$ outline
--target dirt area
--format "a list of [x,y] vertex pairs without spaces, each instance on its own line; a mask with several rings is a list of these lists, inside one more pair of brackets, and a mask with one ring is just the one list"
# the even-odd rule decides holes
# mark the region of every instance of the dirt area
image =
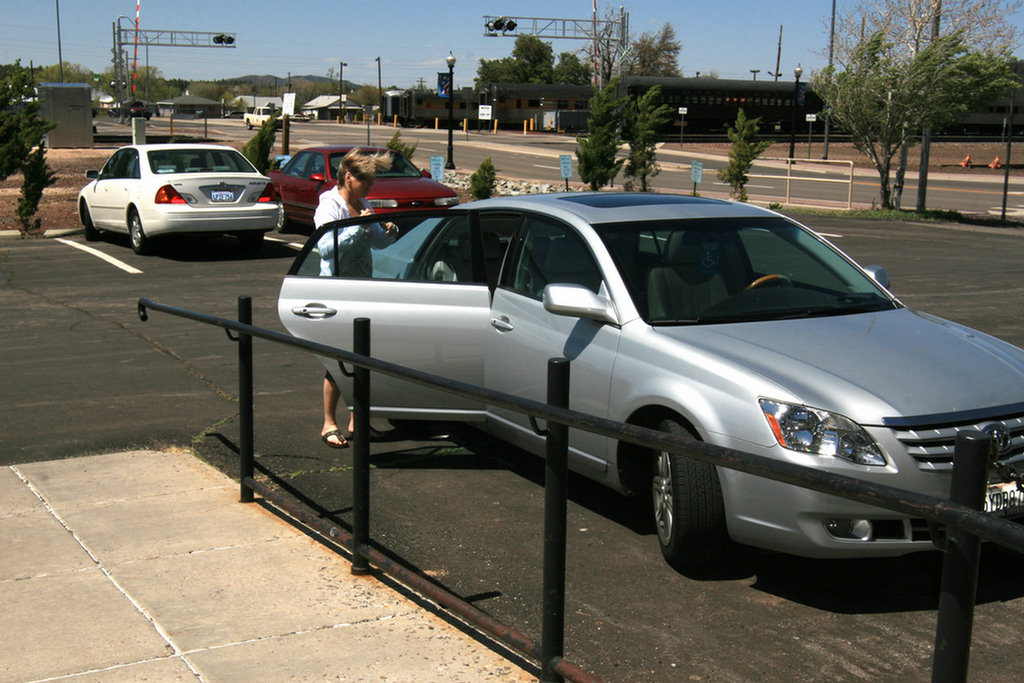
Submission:
[[[78,192],[87,182],[85,172],[90,169],[99,169],[112,152],[110,147],[98,149],[52,149],[47,152],[48,163],[57,175],[57,184],[46,189],[37,214],[43,230],[75,228],[80,225],[77,217],[75,201]],[[935,172],[945,172],[969,175],[1002,175],[1003,169],[990,169],[987,165],[997,157],[1005,158],[1005,143],[974,143],[940,143],[932,145],[930,169]],[[19,173],[0,183],[0,230],[20,230],[20,224],[16,212],[22,179]],[[851,159],[860,168],[873,168],[866,158],[848,143],[830,143],[829,159]],[[728,144],[684,144],[683,150],[708,154],[727,155]],[[1024,145],[1016,144],[1013,150],[1013,175],[1024,175]],[[789,143],[778,142],[765,152],[765,156],[787,156]],[[909,155],[908,168],[914,172],[919,168],[920,150],[914,147]],[[797,159],[807,154],[807,144],[798,142],[796,148]],[[959,164],[969,154],[974,164],[973,168],[962,168]],[[822,152],[822,144],[814,143],[810,153],[818,158]],[[669,143],[670,148],[679,149],[678,143]]]

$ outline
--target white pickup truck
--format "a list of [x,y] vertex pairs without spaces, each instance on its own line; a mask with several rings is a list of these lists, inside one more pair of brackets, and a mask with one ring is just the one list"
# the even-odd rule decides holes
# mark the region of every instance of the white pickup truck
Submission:
[[256,107],[253,111],[244,113],[244,122],[247,129],[251,130],[255,127],[262,126],[265,121],[274,116],[280,117],[280,113],[276,108],[270,107]]

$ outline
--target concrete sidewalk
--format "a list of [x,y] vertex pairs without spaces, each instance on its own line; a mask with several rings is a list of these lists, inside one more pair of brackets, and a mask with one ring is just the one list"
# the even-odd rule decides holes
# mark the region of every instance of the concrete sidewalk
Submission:
[[207,682],[286,681],[517,682],[537,681],[537,677],[461,629],[374,578],[351,576],[349,562],[257,504],[239,504],[237,484],[186,453],[136,452],[24,464],[2,468],[0,484],[0,681],[203,681]]

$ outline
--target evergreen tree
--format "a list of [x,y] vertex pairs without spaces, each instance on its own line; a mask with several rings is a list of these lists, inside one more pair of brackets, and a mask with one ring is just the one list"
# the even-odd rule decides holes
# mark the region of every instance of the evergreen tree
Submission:
[[17,208],[17,214],[25,233],[34,232],[39,232],[41,227],[39,218],[31,220],[37,211],[45,188],[52,185],[56,182],[56,176],[48,166],[45,157],[45,147],[40,143],[24,162],[22,166],[23,182],[20,197]]
[[492,158],[489,156],[483,161],[478,169],[470,177],[470,184],[469,191],[471,196],[475,199],[485,199],[493,196],[496,179],[496,171],[493,165]]
[[630,190],[649,191],[648,181],[660,172],[656,159],[657,132],[673,117],[673,109],[668,105],[658,103],[662,89],[660,85],[649,89],[642,95],[630,101],[626,107],[626,137],[631,149],[625,165],[626,178],[625,189]]
[[270,156],[275,143],[277,120],[277,116],[272,116],[263,123],[258,131],[242,149],[242,153],[257,169],[261,174],[266,174],[272,163]]
[[408,159],[412,159],[418,145],[416,144],[408,144],[401,140],[401,132],[397,129],[393,135],[386,144],[387,148],[397,152]]
[[580,177],[594,192],[611,182],[624,163],[624,159],[615,160],[620,144],[620,120],[623,100],[614,95],[619,79],[614,79],[603,89],[595,89],[590,101],[590,116],[588,120],[588,136],[577,137],[577,157]]
[[728,165],[718,170],[718,178],[724,182],[729,183],[731,187],[730,193],[733,198],[745,202],[747,198],[745,186],[748,181],[748,174],[754,162],[773,142],[772,140],[758,140],[760,118],[748,119],[743,110],[739,109],[737,115],[735,126],[729,128],[727,133],[732,145],[729,154],[729,160]]

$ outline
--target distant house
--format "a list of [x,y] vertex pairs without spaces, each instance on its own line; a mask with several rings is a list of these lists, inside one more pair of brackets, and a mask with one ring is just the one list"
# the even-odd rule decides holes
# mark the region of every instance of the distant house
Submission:
[[223,114],[223,105],[219,102],[192,95],[183,95],[168,101],[162,101],[158,103],[161,116],[173,116],[181,118],[220,118]]
[[[320,120],[337,120],[339,112],[339,96],[323,95],[310,100],[300,107],[300,111],[308,115],[311,119]],[[363,106],[346,100],[344,110],[347,120],[354,120],[363,113]]]

